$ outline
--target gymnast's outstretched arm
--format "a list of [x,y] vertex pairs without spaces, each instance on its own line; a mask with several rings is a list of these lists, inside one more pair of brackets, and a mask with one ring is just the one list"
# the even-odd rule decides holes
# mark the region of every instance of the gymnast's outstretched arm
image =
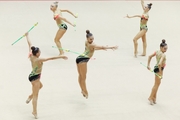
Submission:
[[[62,20],[71,25],[74,27],[76,26],[76,25],[72,23],[65,18],[59,15],[58,17]],[[55,14],[55,16],[56,16],[56,15]]]
[[61,58],[67,60],[68,58],[68,57],[61,55],[58,56],[46,58],[38,58],[37,60],[40,62],[45,62],[51,60],[60,59]]
[[59,10],[62,12],[67,12],[76,18],[78,17],[75,15],[75,14],[68,10]]
[[128,13],[126,17],[129,18],[140,17],[141,19],[141,15],[139,15],[129,16]]
[[110,49],[114,50],[118,49],[118,46],[110,46],[112,47],[105,46],[101,46],[93,44],[94,45],[89,46],[95,49],[96,50],[105,50]]

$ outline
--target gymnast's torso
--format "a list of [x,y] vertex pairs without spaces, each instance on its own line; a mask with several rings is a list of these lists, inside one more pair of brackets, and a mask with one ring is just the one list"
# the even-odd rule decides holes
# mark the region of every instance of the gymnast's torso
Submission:
[[38,58],[35,57],[31,55],[30,58],[31,63],[32,67],[32,72],[34,75],[41,74],[43,63],[38,61]]
[[95,50],[94,48],[91,48],[91,45],[94,43],[90,44],[86,41],[85,44],[85,50],[83,54],[89,57],[90,59],[93,55]]
[[141,17],[140,24],[143,25],[147,25],[147,23],[149,16],[147,13],[143,13]]
[[[157,62],[157,65],[159,63],[161,58],[164,54],[164,53],[160,51],[156,51],[155,53]],[[162,67],[165,67],[166,63],[166,55],[162,62]]]
[[64,23],[63,20],[60,19],[59,16],[62,16],[61,10],[59,9],[57,9],[54,14],[54,20],[56,21],[57,25],[59,25],[63,23]]

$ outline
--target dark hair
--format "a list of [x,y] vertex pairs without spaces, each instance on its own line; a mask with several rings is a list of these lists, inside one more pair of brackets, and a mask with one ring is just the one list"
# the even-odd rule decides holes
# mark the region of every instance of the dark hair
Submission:
[[148,4],[147,5],[150,10],[151,9],[152,3]]
[[167,46],[166,41],[167,40],[163,39],[161,45],[160,43],[160,47],[162,47]]
[[32,52],[32,53],[35,57],[36,55],[39,51],[39,48],[37,47],[32,46],[31,48]]
[[91,34],[89,30],[86,30],[86,38],[88,38],[94,35],[92,33]]

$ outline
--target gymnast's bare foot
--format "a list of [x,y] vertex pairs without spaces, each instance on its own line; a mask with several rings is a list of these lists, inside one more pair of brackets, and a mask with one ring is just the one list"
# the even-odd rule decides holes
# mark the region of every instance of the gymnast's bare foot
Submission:
[[31,97],[28,97],[27,101],[26,99],[26,104],[27,104],[33,99]]
[[134,52],[134,57],[137,58],[137,53],[139,52]]
[[155,105],[156,103],[156,99],[154,97],[153,102]]
[[35,119],[38,119],[37,114],[36,112],[32,112],[32,114],[33,114]]
[[139,56],[147,56],[145,55],[147,54],[143,53]]
[[137,58],[137,54],[134,54],[134,57]]
[[153,100],[149,98],[148,101],[149,99],[150,105],[153,105]]
[[81,93],[82,93],[85,98],[85,96],[83,90]]
[[87,94],[83,91],[81,92],[86,99],[88,98],[88,94]]

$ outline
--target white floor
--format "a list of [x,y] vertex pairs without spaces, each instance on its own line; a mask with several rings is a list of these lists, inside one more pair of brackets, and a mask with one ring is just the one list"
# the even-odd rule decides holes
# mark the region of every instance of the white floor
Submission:
[[[139,30],[139,18],[129,19],[123,17],[128,15],[142,14],[140,1],[108,2],[109,1],[99,2],[82,1],[76,2],[68,1],[70,2],[60,2],[58,6],[62,9],[69,9],[80,16],[76,19],[67,13],[62,13],[69,21],[77,23],[76,31],[68,24],[68,30],[61,41],[64,47],[81,53],[84,49],[85,34],[85,30],[88,29],[94,34],[95,42],[100,45],[119,45],[118,51],[97,51],[94,56],[95,60],[91,60],[88,64],[87,85],[89,93],[89,98],[85,99],[81,94],[77,79],[77,75],[75,59],[78,55],[71,53],[65,53],[69,58],[67,61],[63,60],[50,61],[44,64],[42,76],[41,80],[44,86],[39,95],[38,106],[38,114],[40,120],[180,120],[180,85],[179,66],[180,38],[179,34],[180,28],[180,17],[179,13],[180,9],[180,2],[170,2],[166,1],[158,2],[152,1],[153,4],[151,11],[149,13],[150,17],[148,23],[147,41],[148,41],[147,55],[148,55],[159,49],[159,45],[162,39],[166,39],[169,48],[167,52],[167,67],[165,68],[163,80],[158,92],[157,105],[151,106],[147,100],[154,82],[154,75],[141,65],[140,62],[147,63],[147,57],[138,57],[137,59],[133,57],[133,44],[132,40]],[[40,23],[30,33],[30,39],[34,45],[40,47],[42,53],[42,57],[58,56],[58,50],[51,47],[55,44],[53,39],[58,29],[53,18],[52,12],[49,9],[51,2],[12,2],[0,2],[0,55],[1,53],[0,66],[0,120],[30,120],[34,119],[32,115],[32,104],[25,104],[25,100],[31,92],[31,85],[27,78],[31,70],[31,66],[28,57],[28,47],[25,38],[22,39],[13,46],[11,44],[24,34],[36,22]],[[139,39],[139,54],[142,54],[142,43]],[[156,59],[152,59],[151,68],[154,64]],[[146,1],[146,3],[150,3],[151,1]]]

